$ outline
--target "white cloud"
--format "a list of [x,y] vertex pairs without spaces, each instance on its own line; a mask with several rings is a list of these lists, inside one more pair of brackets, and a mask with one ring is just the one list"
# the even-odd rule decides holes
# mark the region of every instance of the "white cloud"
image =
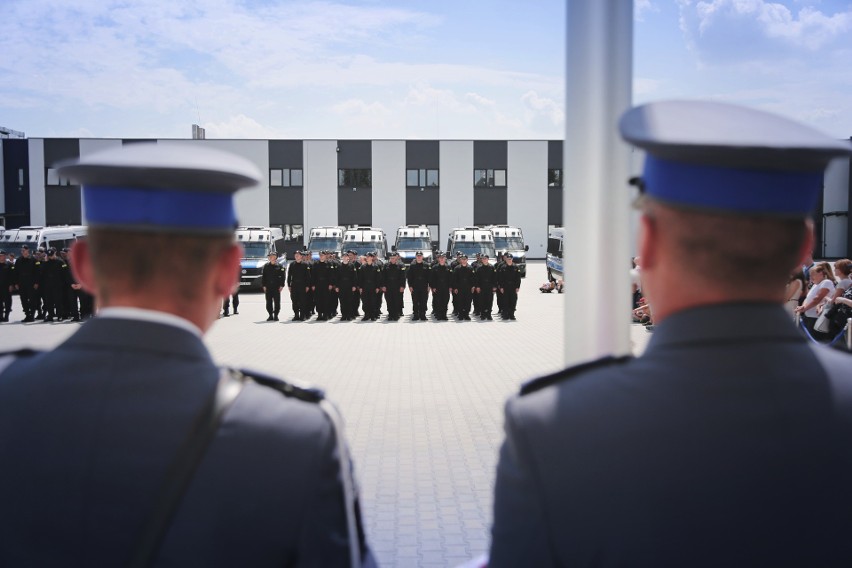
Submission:
[[659,12],[660,8],[651,0],[634,0],[634,16],[637,21],[644,21],[644,17],[647,13],[654,12]]
[[213,139],[259,139],[280,138],[285,136],[274,128],[263,125],[256,120],[243,114],[238,114],[227,118],[226,120],[219,122],[205,122],[203,125],[206,131],[206,137]]

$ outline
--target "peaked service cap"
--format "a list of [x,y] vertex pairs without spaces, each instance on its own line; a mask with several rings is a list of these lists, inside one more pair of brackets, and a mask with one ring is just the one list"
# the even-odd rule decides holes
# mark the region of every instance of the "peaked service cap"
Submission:
[[83,185],[83,198],[88,225],[116,229],[197,234],[231,234],[237,225],[232,195],[239,189],[256,185],[261,178],[257,167],[245,158],[223,151],[197,145],[165,143],[134,143],[92,154],[73,162],[58,165],[59,174]]
[[674,206],[731,213],[795,217],[803,217],[812,214],[822,189],[824,171],[831,159],[852,154],[852,145],[847,141],[834,139],[810,127],[778,115],[732,104],[700,101],[663,101],[631,108],[621,118],[619,125],[621,136],[631,144],[645,150],[646,156],[640,187],[649,197]]

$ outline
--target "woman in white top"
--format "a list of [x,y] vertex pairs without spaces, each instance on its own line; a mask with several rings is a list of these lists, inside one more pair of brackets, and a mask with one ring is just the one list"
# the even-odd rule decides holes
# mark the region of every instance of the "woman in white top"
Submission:
[[833,271],[830,264],[826,262],[820,262],[812,267],[809,272],[812,283],[811,288],[803,304],[796,309],[796,313],[803,314],[803,321],[806,327],[813,337],[819,339],[826,338],[823,334],[816,332],[813,328],[820,311],[819,309],[826,301],[832,297],[835,288]]

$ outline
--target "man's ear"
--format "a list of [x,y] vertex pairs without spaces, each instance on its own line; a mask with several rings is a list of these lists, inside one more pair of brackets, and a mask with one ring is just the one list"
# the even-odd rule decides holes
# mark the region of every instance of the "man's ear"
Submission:
[[224,297],[233,294],[239,286],[239,273],[240,261],[242,254],[242,248],[238,243],[234,243],[224,249],[217,257],[216,262],[216,272],[214,278],[215,291],[217,296]]
[[638,249],[638,255],[641,259],[640,266],[641,270],[652,269],[656,266],[659,247],[659,230],[656,219],[645,214],[642,214],[639,220]]
[[71,265],[71,269],[75,279],[82,286],[84,290],[93,295],[97,293],[96,284],[96,280],[94,276],[94,270],[91,263],[90,251],[86,240],[78,240],[73,243],[70,251]]

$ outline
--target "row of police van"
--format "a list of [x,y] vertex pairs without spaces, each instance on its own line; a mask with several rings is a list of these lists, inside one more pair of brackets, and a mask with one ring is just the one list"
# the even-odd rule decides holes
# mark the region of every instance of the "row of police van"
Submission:
[[[392,252],[397,253],[402,261],[407,264],[413,261],[419,252],[427,263],[434,260],[438,242],[427,225],[405,225],[397,229],[394,244],[389,247],[386,233],[383,229],[369,226],[355,225],[351,226],[323,226],[310,229],[307,246],[313,260],[318,260],[320,251],[327,250],[340,254],[353,249],[359,256],[374,253],[378,259],[387,259]],[[459,227],[451,230],[448,236],[446,254],[450,259],[460,252],[471,258],[477,254],[487,254],[492,260],[508,252],[512,254],[521,271],[522,276],[526,276],[526,254],[529,248],[524,242],[521,228],[505,225]],[[261,271],[270,250],[278,254],[278,262],[284,265],[284,236],[280,229],[265,227],[240,227],[237,231],[237,240],[242,243],[246,252],[242,264],[241,289],[259,289]]]

